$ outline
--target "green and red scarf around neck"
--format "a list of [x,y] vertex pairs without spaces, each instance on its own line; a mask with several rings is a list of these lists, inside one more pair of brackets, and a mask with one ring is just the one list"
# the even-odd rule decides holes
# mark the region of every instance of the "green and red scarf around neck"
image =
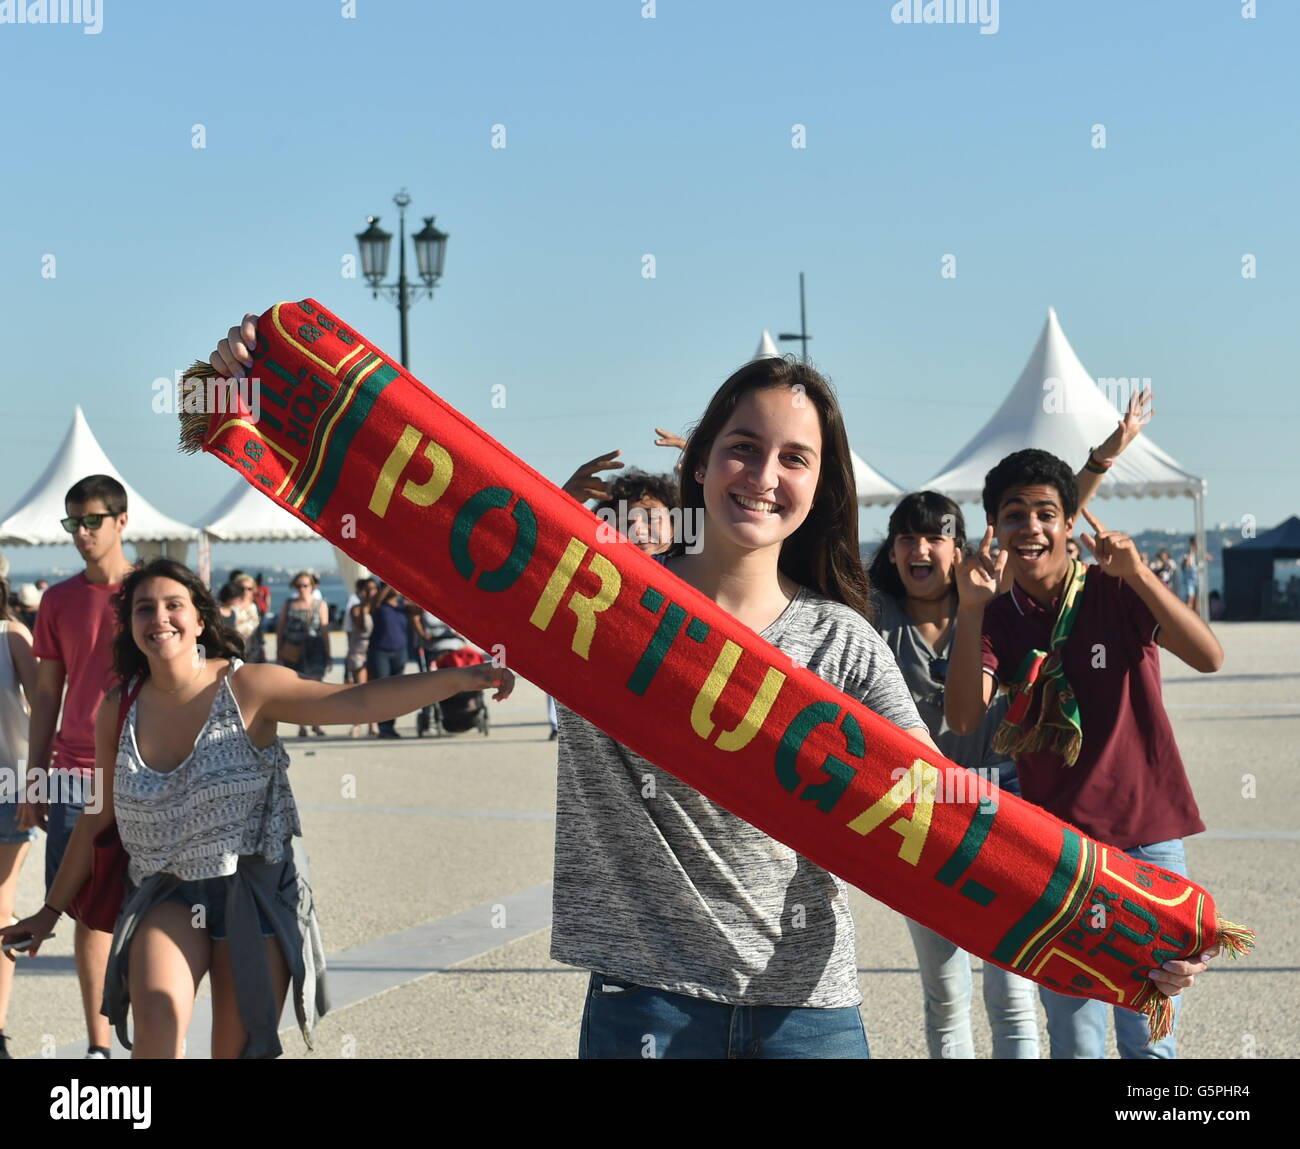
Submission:
[[[1027,653],[1008,685],[1011,699],[1008,711],[995,734],[991,748],[1015,760],[1030,752],[1049,751],[1058,756],[1064,766],[1074,766],[1081,751],[1083,734],[1077,699],[1063,669],[1064,649],[1081,609],[1088,567],[1077,559],[1071,559],[1047,651],[1033,649]],[[1036,713],[1033,706],[1036,696],[1039,702]]]
[[209,452],[335,545],[615,739],[815,863],[988,961],[1060,991],[1146,1012],[1156,1037],[1168,1031],[1173,1008],[1146,975],[1169,959],[1193,958],[1218,941],[1235,954],[1251,946],[1251,932],[1219,919],[1211,896],[1200,885],[1097,842],[1043,810],[987,785],[808,671],[632,545],[429,390],[363,336],[313,299],[275,305],[260,317],[251,383],[224,386],[200,363],[181,380],[182,449]]

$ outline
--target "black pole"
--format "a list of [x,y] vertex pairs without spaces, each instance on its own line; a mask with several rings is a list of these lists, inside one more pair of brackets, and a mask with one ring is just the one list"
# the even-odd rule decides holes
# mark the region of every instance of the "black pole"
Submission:
[[806,322],[804,274],[801,270],[799,279],[800,283],[801,336],[802,354],[802,361],[806,365],[808,361],[807,345],[808,339]]
[[400,353],[402,366],[409,369],[408,320],[409,299],[406,272],[406,256],[404,222],[405,204],[399,204],[399,261],[398,304],[400,315]]

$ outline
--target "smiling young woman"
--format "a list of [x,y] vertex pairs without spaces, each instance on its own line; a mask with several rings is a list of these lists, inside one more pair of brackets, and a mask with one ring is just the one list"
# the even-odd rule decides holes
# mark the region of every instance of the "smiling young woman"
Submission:
[[[861,1018],[854,934],[844,883],[652,764],[561,705],[552,957],[592,971],[581,1028],[580,1057],[813,1058],[869,1056]],[[682,539],[657,560],[781,650],[931,746],[892,656],[868,621],[869,585],[857,548],[857,510],[850,455],[839,406],[826,380],[809,367],[779,359],[747,364],[721,385],[685,446],[681,474],[683,511],[698,514],[702,533],[693,548]]]
[[32,955],[89,879],[93,840],[115,822],[129,860],[126,894],[112,939],[102,1008],[125,1044],[128,1008],[135,1027],[135,1057],[180,1058],[198,984],[208,975],[213,999],[212,1056],[217,1058],[278,1056],[278,1021],[291,982],[298,1019],[306,1038],[325,1007],[322,947],[307,873],[298,815],[287,777],[288,755],[276,732],[279,723],[356,725],[396,717],[463,691],[497,687],[498,700],[510,695],[514,675],[489,663],[350,686],[329,685],[300,677],[284,666],[243,664],[240,636],[223,625],[210,591],[191,570],[171,560],[158,559],[129,575],[118,594],[114,671],[125,690],[111,692],[98,712],[95,733],[96,793],[77,824],[42,911],[0,931],[5,941],[29,939]]

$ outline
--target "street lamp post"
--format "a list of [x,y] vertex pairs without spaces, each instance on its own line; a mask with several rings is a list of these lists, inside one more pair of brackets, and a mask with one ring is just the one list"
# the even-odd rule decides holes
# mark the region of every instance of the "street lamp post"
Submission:
[[[360,252],[363,274],[372,289],[372,297],[377,298],[383,294],[397,305],[400,316],[400,361],[404,367],[409,367],[408,312],[413,301],[420,295],[421,287],[408,281],[406,271],[405,210],[412,200],[404,189],[395,195],[393,201],[399,210],[399,275],[396,283],[384,284],[392,235],[379,227],[379,217],[367,216],[368,228],[356,236]],[[443,273],[448,234],[434,227],[434,217],[424,217],[424,227],[413,236],[419,275],[430,299]]]
[[804,364],[808,364],[808,354],[807,343],[813,337],[807,333],[804,281],[804,273],[800,272],[799,278],[800,290],[800,311],[801,327],[799,333],[782,333],[777,336],[780,341],[797,341],[801,343],[801,360]]

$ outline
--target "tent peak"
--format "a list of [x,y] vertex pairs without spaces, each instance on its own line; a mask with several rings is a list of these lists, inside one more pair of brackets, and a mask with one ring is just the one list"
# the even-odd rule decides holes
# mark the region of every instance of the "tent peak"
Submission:
[[750,362],[768,358],[781,358],[780,353],[769,331],[765,328],[762,333],[756,350]]

